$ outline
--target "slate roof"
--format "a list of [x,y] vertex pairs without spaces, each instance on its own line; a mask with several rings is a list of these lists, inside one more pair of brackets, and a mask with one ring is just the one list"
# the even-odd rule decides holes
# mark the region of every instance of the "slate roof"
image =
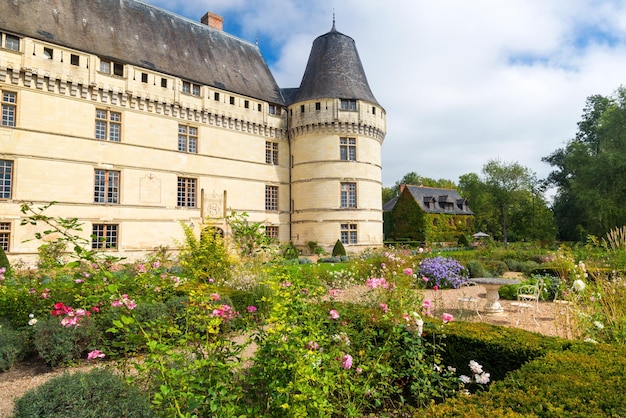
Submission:
[[[403,185],[406,190],[415,200],[423,211],[427,213],[440,214],[470,215],[474,214],[467,204],[467,200],[461,197],[459,193],[453,189],[432,188],[423,186]],[[396,196],[383,205],[383,211],[391,211],[400,197]]]
[[337,98],[363,100],[379,105],[369,86],[354,40],[350,37],[338,32],[333,24],[331,31],[315,39],[310,54],[304,75],[297,93],[292,98],[288,103],[325,98]]
[[113,60],[154,70],[200,84],[211,86],[283,106],[284,100],[274,78],[256,45],[200,23],[192,21],[159,8],[136,0],[0,0],[0,29],[20,35],[45,41]]

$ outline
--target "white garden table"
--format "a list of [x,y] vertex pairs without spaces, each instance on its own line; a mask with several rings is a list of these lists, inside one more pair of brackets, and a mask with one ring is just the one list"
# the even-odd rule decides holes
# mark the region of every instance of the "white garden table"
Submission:
[[491,315],[504,313],[504,309],[499,302],[499,289],[501,286],[521,283],[520,281],[515,279],[495,278],[472,278],[467,280],[482,286],[486,289],[486,296],[487,300],[484,309],[485,313]]

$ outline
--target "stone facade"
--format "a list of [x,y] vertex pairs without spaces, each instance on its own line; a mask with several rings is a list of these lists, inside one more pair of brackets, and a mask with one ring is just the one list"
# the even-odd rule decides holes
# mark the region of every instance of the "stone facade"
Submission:
[[[261,222],[283,242],[291,241],[303,250],[310,240],[329,250],[338,238],[346,241],[348,252],[382,244],[381,169],[381,146],[386,132],[384,109],[371,97],[346,96],[346,92],[297,101],[298,89],[282,90],[277,87],[257,47],[221,31],[222,19],[212,13],[202,20],[214,27],[192,22],[146,4],[129,0],[86,2],[79,0],[23,0],[0,5],[0,96],[3,100],[0,133],[0,242],[11,259],[34,262],[40,241],[31,241],[36,227],[21,225],[20,202],[33,202],[36,206],[55,201],[45,215],[79,219],[86,239],[93,233],[114,241],[111,252],[134,260],[161,246],[175,249],[183,236],[180,222],[193,225],[197,232],[211,224],[229,233],[225,218],[231,211],[248,213],[251,221]],[[139,56],[151,33],[131,35],[132,31],[152,30],[165,40],[159,47],[172,50],[174,36],[187,36],[195,42],[214,46],[204,56],[194,57],[199,66],[223,60],[204,72],[188,63],[180,66],[168,63],[168,56],[147,61]],[[112,43],[120,33],[128,35],[126,56],[120,48],[105,52],[89,36],[90,27],[98,27],[100,41]],[[142,19],[167,23],[156,29],[140,25]],[[90,4],[106,10],[118,20],[113,21]],[[132,13],[133,25],[124,23],[125,13]],[[351,39],[335,31],[334,26],[329,35]],[[26,15],[39,21],[23,24]],[[177,30],[167,37],[168,24]]]

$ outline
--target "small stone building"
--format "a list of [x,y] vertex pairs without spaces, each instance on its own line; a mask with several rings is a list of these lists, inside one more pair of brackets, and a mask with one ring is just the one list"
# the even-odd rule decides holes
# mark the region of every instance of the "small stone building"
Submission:
[[402,184],[399,188],[399,194],[383,205],[384,231],[386,241],[410,241],[424,243],[428,245],[453,245],[459,242],[461,236],[470,234],[473,230],[474,215],[469,207],[466,199],[462,198],[456,190]]

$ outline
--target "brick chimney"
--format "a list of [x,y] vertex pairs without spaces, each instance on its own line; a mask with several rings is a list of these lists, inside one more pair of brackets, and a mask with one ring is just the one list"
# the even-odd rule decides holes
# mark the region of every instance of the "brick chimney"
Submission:
[[206,25],[212,28],[222,31],[223,29],[223,17],[213,13],[209,12],[207,12],[201,19],[201,23]]

